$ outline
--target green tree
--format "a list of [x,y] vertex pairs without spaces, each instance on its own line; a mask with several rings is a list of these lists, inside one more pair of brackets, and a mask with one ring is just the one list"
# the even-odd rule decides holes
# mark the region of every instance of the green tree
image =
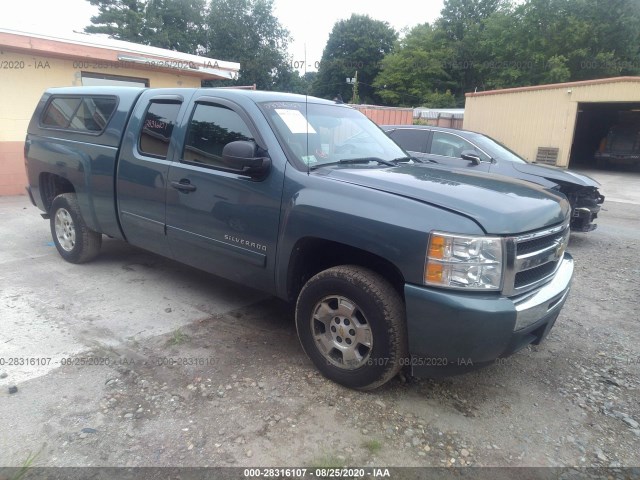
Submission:
[[484,90],[514,86],[526,85],[534,69],[542,71],[545,63],[544,55],[531,55],[528,48],[528,44],[533,39],[527,38],[517,32],[513,25],[516,19],[513,11],[504,12],[497,12],[486,20],[483,35],[477,40],[477,48],[483,52],[482,61],[477,60],[472,64],[475,71],[475,84],[467,87],[467,91]]
[[558,54],[567,55],[572,80],[579,80],[621,75],[634,75],[640,73],[640,0],[567,0],[566,10],[575,17],[574,23],[582,27],[581,31],[573,33],[576,38],[568,39],[560,38],[559,42],[574,40],[566,51],[576,51],[574,56],[561,51],[562,43],[557,44]]
[[309,87],[291,67],[287,53],[289,33],[279,22],[273,12],[273,0],[211,0],[209,4],[204,0],[87,0],[93,5],[98,6],[98,15],[91,18],[92,24],[84,29],[90,33],[103,33],[117,39],[226,60],[239,62],[241,66],[238,81],[225,81],[205,82],[205,85],[255,85],[260,89],[275,89],[297,91],[306,91]]
[[277,88],[280,91],[291,93],[304,94],[311,94],[311,88],[314,80],[318,72],[308,72],[302,75],[296,70],[284,70]]
[[238,80],[233,83],[244,85],[256,84],[257,88],[269,90],[282,89],[291,83],[294,73],[288,60],[287,47],[290,39],[289,33],[280,23],[273,13],[273,0],[212,0],[206,22],[207,28],[206,55],[210,57],[233,60],[241,64]]
[[470,30],[474,30],[490,17],[496,12],[506,8],[511,4],[508,0],[445,0],[438,23],[448,38],[454,41],[462,41],[467,37]]
[[126,41],[195,54],[202,52],[204,44],[203,26],[206,7],[206,0],[87,0],[93,5],[98,6],[98,14],[91,19],[92,24],[85,28],[85,32],[106,34],[114,38]]
[[463,101],[465,93],[476,89],[481,82],[476,65],[490,61],[492,52],[488,52],[480,48],[487,22],[492,16],[509,8],[510,4],[509,0],[446,0],[441,13],[441,17],[437,20],[435,32],[441,44],[448,43],[450,55],[447,61],[447,73],[455,83],[454,91],[456,96]]
[[357,70],[359,85],[359,96],[366,103],[378,102],[379,98],[372,84],[380,69],[380,63],[386,54],[390,52],[397,37],[397,33],[388,23],[372,19],[367,15],[359,15],[353,14],[349,19],[338,21],[334,26],[324,49],[317,76],[313,86],[313,93],[318,96],[332,98],[339,94],[346,100],[352,97],[353,90],[352,86],[346,83],[346,78],[353,78]]
[[98,7],[98,14],[90,19],[93,25],[85,27],[85,32],[92,33],[106,34],[113,38],[130,42],[144,44],[149,44],[145,41],[144,34],[144,30],[146,22],[145,13],[146,2],[143,0],[88,0],[90,4]]
[[496,14],[487,20],[483,36],[478,43],[479,48],[492,60],[478,65],[479,87],[488,89],[542,84],[636,74],[640,72],[638,61],[640,57],[640,3],[635,0],[612,0],[608,2],[588,0],[528,0],[510,11]]
[[146,11],[146,22],[145,29],[146,37],[150,44],[163,48],[194,54],[202,53],[205,45],[204,17],[207,5],[205,0],[148,0]]
[[524,85],[533,85],[573,80],[576,71],[580,68],[580,63],[589,56],[589,49],[586,42],[591,27],[597,18],[590,22],[580,17],[574,8],[578,7],[576,0],[528,0],[514,10],[513,19],[521,26],[521,38],[516,38],[515,32],[511,32],[509,42],[518,46],[520,58],[517,63],[524,64],[525,75],[522,80]]
[[387,55],[381,62],[381,70],[373,83],[378,90],[380,96],[386,104],[396,106],[411,106],[422,105],[436,108],[455,106],[455,99],[450,90],[456,86],[447,72],[447,63],[453,56],[453,51],[448,42],[438,35],[435,29],[427,23],[414,27],[396,46],[394,52]]

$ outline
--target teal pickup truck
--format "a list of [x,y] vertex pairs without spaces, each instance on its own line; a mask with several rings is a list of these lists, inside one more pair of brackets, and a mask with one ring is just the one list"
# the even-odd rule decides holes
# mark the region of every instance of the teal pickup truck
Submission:
[[569,235],[570,205],[562,194],[521,181],[493,175],[456,172],[411,158],[360,112],[335,102],[292,94],[226,89],[143,89],[127,87],[74,87],[47,90],[40,101],[29,126],[24,152],[31,200],[48,220],[58,253],[70,263],[86,262],[98,255],[103,234],[296,303],[296,329],[305,352],[324,376],[351,388],[370,389],[384,384],[403,368],[418,376],[440,376],[467,371],[542,341],[551,329],[567,297],[573,273],[573,259],[565,252]]

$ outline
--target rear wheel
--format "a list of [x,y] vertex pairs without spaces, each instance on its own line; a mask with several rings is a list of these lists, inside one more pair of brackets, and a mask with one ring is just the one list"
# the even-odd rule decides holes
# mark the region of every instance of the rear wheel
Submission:
[[395,376],[402,366],[407,354],[407,340],[404,304],[395,289],[380,275],[368,269],[357,266],[339,266],[323,271],[309,280],[300,293],[296,307],[296,324],[299,338],[306,353],[323,375],[332,380],[347,387],[366,390],[381,386]]
[[102,235],[88,228],[81,215],[76,196],[72,192],[55,196],[50,211],[50,227],[54,243],[61,256],[66,260],[72,263],[84,263],[94,258],[100,251],[102,239]]

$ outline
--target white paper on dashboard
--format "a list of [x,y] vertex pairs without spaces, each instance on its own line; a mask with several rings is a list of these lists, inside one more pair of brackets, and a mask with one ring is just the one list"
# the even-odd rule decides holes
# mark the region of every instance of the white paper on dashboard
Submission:
[[315,134],[316,132],[304,117],[300,111],[291,109],[275,109],[276,112],[285,123],[289,129],[293,134],[306,133],[310,133]]

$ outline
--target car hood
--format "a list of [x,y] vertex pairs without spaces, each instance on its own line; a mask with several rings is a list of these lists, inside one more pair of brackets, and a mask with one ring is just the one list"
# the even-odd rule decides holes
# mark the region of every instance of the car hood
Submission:
[[514,163],[513,167],[518,171],[525,174],[537,176],[553,181],[561,182],[588,187],[599,187],[600,185],[597,181],[586,175],[563,169],[557,167],[534,164],[526,164]]
[[457,212],[473,219],[489,234],[513,234],[526,232],[558,224],[566,219],[570,210],[569,203],[563,195],[530,183],[494,174],[460,172],[438,167],[421,165],[403,165],[392,168],[337,168],[327,169],[326,175],[333,179],[367,187],[407,197]]

